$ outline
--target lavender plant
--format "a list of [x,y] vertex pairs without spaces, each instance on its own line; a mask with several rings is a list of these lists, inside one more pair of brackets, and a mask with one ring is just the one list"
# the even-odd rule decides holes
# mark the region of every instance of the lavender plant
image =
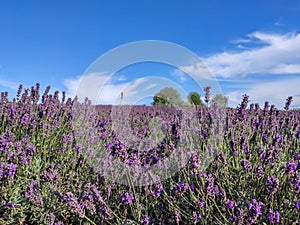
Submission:
[[[251,104],[248,110],[249,96],[244,95],[241,104],[235,109],[226,109],[226,119],[219,122],[224,130],[221,137],[215,137],[213,121],[220,119],[213,116],[217,109],[210,107],[196,107],[197,126],[193,124],[193,146],[188,163],[171,177],[151,185],[125,185],[109,179],[98,172],[91,160],[96,160],[99,155],[90,149],[97,148],[108,153],[112,159],[117,159],[130,166],[149,166],[159,164],[160,160],[171,156],[183,138],[188,138],[183,128],[189,126],[183,120],[182,109],[162,106],[131,106],[129,116],[121,120],[118,129],[112,119],[112,106],[95,106],[93,111],[88,113],[90,101],[79,103],[77,98],[67,100],[64,92],[61,97],[57,91],[51,94],[49,86],[42,95],[38,83],[30,89],[25,89],[21,84],[16,97],[10,101],[6,92],[1,93],[0,106],[0,224],[182,224],[299,224],[300,217],[300,110],[289,110],[292,99],[288,98],[284,110],[278,110],[267,102],[262,110],[258,104]],[[74,124],[74,116],[82,117],[82,121],[92,120],[96,129],[92,131],[82,124]],[[213,160],[206,168],[201,167],[207,149],[212,152]],[[127,133],[132,133],[136,138],[136,142],[124,139]],[[109,160],[99,166],[108,170],[110,167]],[[119,113],[126,112],[128,106],[121,106]],[[72,109],[75,105],[79,107],[76,115]],[[155,125],[151,122],[155,117],[160,118]],[[163,129],[164,135],[157,133],[158,129]],[[209,101],[209,89],[207,89],[207,104]],[[76,132],[83,135],[79,141]],[[209,140],[218,141],[216,146]],[[80,127],[79,131],[73,128]]]

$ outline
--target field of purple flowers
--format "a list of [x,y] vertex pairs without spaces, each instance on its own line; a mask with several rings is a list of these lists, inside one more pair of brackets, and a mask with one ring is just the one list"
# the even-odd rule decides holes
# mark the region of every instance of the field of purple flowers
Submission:
[[[74,105],[81,106],[83,113],[88,102],[80,103],[75,99],[66,99],[65,92],[60,96],[58,92],[50,94],[50,86],[41,94],[39,84],[25,91],[21,85],[14,100],[9,100],[8,93],[1,93],[0,106],[0,224],[130,224],[300,224],[300,110],[289,110],[292,99],[288,97],[284,110],[279,110],[267,102],[263,108],[256,104],[251,104],[248,96],[244,95],[240,105],[235,109],[221,109],[225,117],[219,123],[223,130],[222,137],[217,137],[219,145],[211,145],[210,141],[214,140],[213,123],[216,107],[195,107],[198,126],[193,128],[193,147],[187,164],[170,177],[152,185],[123,185],[112,181],[96,171],[95,164],[90,163],[91,155],[86,153],[82,140],[77,139],[74,133]],[[151,118],[158,117],[164,122],[164,136],[155,147],[142,153],[137,152],[135,146],[128,146],[121,142],[115,130],[112,118],[112,106],[96,106],[96,132],[85,136],[86,144],[96,139],[98,144],[113,157],[129,165],[151,166],[159,162],[159,159],[169,157],[182,139],[186,138],[183,130],[182,112],[179,108],[159,106],[131,106],[129,116],[125,121],[132,130],[126,130],[135,134],[141,141],[155,133],[150,127]],[[207,148],[214,158],[204,169],[200,166]],[[119,130],[119,134],[126,131]]]

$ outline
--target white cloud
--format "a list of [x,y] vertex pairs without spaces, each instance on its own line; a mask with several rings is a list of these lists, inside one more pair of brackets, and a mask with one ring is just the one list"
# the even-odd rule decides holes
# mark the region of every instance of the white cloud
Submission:
[[183,82],[187,80],[187,77],[185,76],[187,76],[183,71],[179,69],[174,69],[176,70],[173,70],[171,74],[174,76],[179,78],[181,82]]
[[14,90],[18,90],[19,86],[19,85],[13,82],[1,79],[0,80],[0,86]]
[[[231,91],[226,94],[229,98],[230,106],[236,107],[241,102],[243,94],[248,94],[252,102],[258,102],[262,107],[266,100],[280,108],[284,106],[286,97],[300,95],[299,87],[300,83],[300,76],[295,78],[295,74],[300,74],[300,34],[293,33],[281,34],[270,34],[262,32],[255,32],[248,35],[246,39],[240,39],[233,42],[239,45],[239,52],[232,52],[226,51],[212,55],[202,59],[204,63],[186,65],[174,70],[171,75],[178,77],[182,83],[186,82],[188,75],[191,75],[201,81],[204,86],[210,86],[212,80],[215,80],[214,74],[225,82],[224,89],[231,90],[230,85],[236,83],[237,87],[233,87],[234,89],[239,88],[239,91]],[[121,92],[124,94],[123,102],[129,103],[146,96],[149,96],[164,86],[170,86],[170,81],[154,80],[143,78],[130,82],[125,77],[121,77],[115,81],[127,81],[122,83],[113,81],[109,76],[104,73],[93,73],[84,76],[73,79],[67,79],[64,83],[68,90],[67,93],[71,96],[79,95],[83,96],[97,96],[96,101],[101,104],[115,104],[120,100]],[[265,81],[266,75],[263,80],[257,76],[250,76],[260,74],[269,75],[271,80]],[[284,79],[280,79],[272,80],[275,74],[286,75]],[[293,106],[300,105],[300,97],[294,97]]]
[[[226,78],[239,76],[241,74],[295,74],[300,73],[300,34],[291,33],[283,34],[269,34],[261,32],[255,32],[248,35],[248,39],[237,40],[241,43],[252,43],[256,44],[258,40],[263,46],[248,48],[235,53],[225,52],[219,53],[203,59],[208,68],[217,76]],[[194,70],[194,73],[201,73],[201,66],[198,72]],[[193,67],[197,69],[197,65]]]
[[64,79],[64,85],[67,89],[67,95],[72,98],[77,96],[81,102],[87,96],[93,103],[97,102],[103,104],[113,104],[116,100],[120,94],[122,89],[123,89],[125,84],[112,84],[110,76],[104,73],[89,73],[91,74],[86,74],[82,76],[78,76],[72,79]]
[[235,107],[241,102],[243,94],[247,94],[252,103],[259,103],[262,108],[264,105],[265,101],[269,101],[270,104],[274,104],[276,107],[281,109],[284,107],[286,98],[289,96],[293,96],[292,106],[297,107],[295,106],[300,105],[300,91],[299,87],[300,81],[300,77],[295,77],[293,78],[288,78],[275,81],[262,82],[254,84],[250,86],[244,88],[246,89],[240,91],[230,92],[226,94],[229,98],[230,106]]
[[285,24],[280,22],[281,21],[278,21],[273,24],[276,26],[285,26]]
[[[93,73],[89,74],[85,74],[84,76],[79,76],[73,79],[64,79],[64,85],[67,89],[67,96],[72,98],[78,96],[79,100],[82,101],[87,97],[91,100],[93,104],[120,104],[121,100],[121,92],[123,92],[123,103],[132,104],[135,100],[139,98],[139,93],[142,84],[148,81],[146,78],[141,78],[131,82],[121,83],[116,83],[112,81],[111,77],[103,73]],[[156,86],[156,84],[151,84],[146,88],[142,89],[150,89]]]
[[[89,74],[85,74],[84,76],[79,76],[73,79],[65,79],[64,84],[67,89],[67,93],[68,97],[73,97],[78,96],[79,100],[82,101],[87,97],[92,100],[92,104],[107,104],[116,105],[123,104],[130,105],[138,103],[142,99],[153,97],[157,92],[166,87],[174,87],[182,96],[186,96],[186,94],[182,88],[172,80],[165,78],[152,76],[144,77],[128,82],[119,84],[121,83],[116,82],[104,73],[93,73]],[[123,93],[123,99],[121,99],[121,93]]]
[[187,74],[191,75],[196,78],[198,79],[200,78],[204,80],[214,80],[215,78],[207,66],[202,63],[196,63],[198,64],[194,65],[181,66],[179,71],[183,71]]
[[80,80],[81,77],[78,77],[74,79],[65,79],[64,81],[64,85],[67,89],[66,93],[68,97],[71,97],[72,98],[76,96],[76,93]]
[[249,39],[238,39],[231,42],[234,43],[248,43],[252,41]]
[[[223,88],[230,88],[232,82],[237,84],[239,91],[230,91],[226,94],[229,98],[229,102],[230,106],[235,107],[241,102],[243,94],[247,93],[253,102],[257,102],[263,105],[265,101],[269,101],[271,104],[275,104],[279,109],[284,106],[286,97],[300,94],[299,88],[300,82],[300,77],[295,79],[295,75],[300,75],[300,34],[293,33],[279,34],[273,34],[261,32],[255,32],[247,35],[247,39],[240,39],[233,41],[238,49],[232,52],[228,51],[217,53],[202,59],[205,64],[187,65],[179,68],[189,74],[207,79],[209,76],[208,69],[218,78],[221,78],[225,83]],[[294,97],[293,106],[300,105],[300,97]],[[261,74],[269,76],[269,81],[264,80],[268,77],[251,76]],[[277,75],[286,75],[283,79]],[[277,78],[276,81],[272,80],[276,74]]]
[[280,64],[273,69],[272,72],[275,74],[295,74],[300,72],[300,61],[299,64]]
[[158,84],[153,83],[151,84],[150,84],[145,88],[147,89],[151,89],[158,86],[156,85]]
[[[97,99],[97,104],[115,104],[120,102],[121,94],[122,90],[125,88],[126,84],[108,84],[103,87],[103,88]],[[132,93],[125,92],[124,95],[126,97]]]
[[123,75],[119,76],[118,76],[116,80],[119,81],[126,81],[128,79]]
[[236,47],[240,49],[245,49],[246,47],[240,44],[239,43]]

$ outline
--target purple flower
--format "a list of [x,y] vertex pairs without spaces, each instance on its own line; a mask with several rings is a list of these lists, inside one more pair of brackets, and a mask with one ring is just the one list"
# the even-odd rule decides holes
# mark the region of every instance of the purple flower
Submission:
[[142,125],[142,129],[145,133],[146,130],[147,132],[148,126],[144,125],[143,127]]
[[269,175],[267,179],[268,185],[268,191],[270,194],[274,194],[277,190],[279,186],[279,179],[275,176],[269,177]]
[[24,115],[23,116],[21,120],[22,125],[27,125],[28,124],[30,120],[30,116],[26,114]]
[[181,216],[179,212],[177,211],[176,210],[174,215],[175,217],[176,223],[179,223],[181,220]]
[[221,154],[220,152],[217,158],[221,161],[221,163],[224,165],[226,165],[226,155],[225,154],[221,152]]
[[274,214],[274,211],[271,209],[269,209],[268,212],[269,212],[269,216],[268,217],[270,222],[273,223],[280,223],[280,215],[278,211],[276,210]]
[[244,211],[241,209],[237,208],[237,212],[236,215],[235,215],[231,218],[228,219],[231,221],[231,224],[236,224],[240,225],[241,224],[245,224],[244,220],[245,214],[244,216]]
[[270,103],[267,101],[266,101],[264,106],[264,110],[267,111],[268,111],[269,107],[270,107]]
[[260,215],[262,215],[261,207],[263,204],[263,203],[259,201],[258,203],[256,199],[252,199],[251,203],[249,204],[247,208],[248,208],[248,212],[249,216],[248,220],[250,224],[255,223],[257,219]]
[[268,135],[267,134],[263,134],[262,137],[262,141],[265,143],[267,143],[268,139]]
[[286,163],[286,167],[285,172],[288,173],[293,173],[297,170],[298,164],[298,162],[293,160],[290,160],[292,161],[289,161]]
[[296,153],[297,154],[293,154],[294,161],[295,160],[300,160],[300,154]]
[[159,197],[160,196],[163,189],[163,188],[162,184],[159,184],[155,185],[154,193],[151,194],[154,196]]
[[55,168],[54,164],[53,163],[49,165],[46,170],[44,170],[41,174],[41,182],[44,183],[49,182],[50,184],[54,184],[58,182],[60,178],[60,177],[59,173],[56,173],[54,168]]
[[6,202],[8,203],[5,204],[3,205],[9,208],[12,208],[16,206],[16,203],[14,202]]
[[182,182],[178,184],[173,188],[176,194],[180,193],[184,193],[188,188],[188,187],[183,180]]
[[85,215],[84,208],[84,204],[79,204],[78,200],[75,197],[73,193],[69,192],[68,191],[64,197],[64,201],[68,203],[68,205],[75,213],[79,215],[79,217],[83,218]]
[[233,209],[233,208],[238,206],[238,205],[235,201],[231,201],[228,199],[227,198],[226,203],[227,205],[230,210]]
[[64,152],[66,150],[66,146],[62,146],[61,148],[60,146],[60,151]]
[[260,164],[259,164],[256,169],[256,175],[258,178],[262,178],[264,175],[264,170],[262,165]]
[[53,225],[55,221],[55,215],[53,213],[49,213],[48,215],[47,213],[47,218],[49,219],[50,223],[50,225]]
[[63,143],[67,143],[68,146],[71,146],[73,139],[73,138],[72,134],[68,135],[64,135],[62,138]]
[[7,175],[11,177],[15,175],[17,169],[17,165],[13,163],[11,163],[7,165]]
[[193,157],[192,167],[194,168],[198,168],[199,167],[199,163],[198,160],[194,160],[194,159]]
[[295,207],[298,211],[300,208],[300,201],[298,200],[296,201],[295,202]]
[[196,212],[193,212],[193,215],[194,223],[196,223],[200,220],[201,220],[202,217],[201,214],[197,214]]
[[193,184],[190,184],[190,189],[193,191],[191,192],[195,192],[195,188]]
[[148,225],[150,222],[150,217],[146,215],[142,215],[142,218],[140,222],[141,224],[145,224]]
[[206,177],[205,188],[206,186],[206,192],[209,197],[214,198],[219,192],[219,190],[218,185],[215,185],[215,179],[213,175],[212,174],[208,174]]
[[206,205],[206,204],[204,199],[201,199],[199,203],[200,207],[205,207]]
[[243,165],[244,170],[248,171],[252,169],[251,161],[250,163],[248,160],[244,159],[240,161],[241,165],[242,167]]
[[134,199],[134,197],[132,193],[128,194],[130,193],[126,192],[124,197],[122,197],[122,201],[126,201],[127,206],[128,205],[132,203]]
[[28,200],[31,203],[37,206],[42,207],[43,207],[43,200],[41,196],[37,193],[38,187],[38,182],[37,180],[33,180],[32,182],[27,185],[27,190],[25,192],[25,196]]
[[6,164],[4,162],[0,162],[0,180],[6,173]]
[[249,101],[249,97],[246,93],[245,95],[244,93],[242,103],[240,105],[241,110],[242,109],[246,109]]
[[299,138],[300,138],[300,125],[297,130],[297,132],[296,137]]
[[293,100],[293,98],[294,97],[290,96],[286,99],[286,103],[284,108],[285,110],[289,110],[289,106],[290,106]]
[[29,144],[26,146],[26,154],[28,155],[33,154],[36,150],[34,146],[35,145]]
[[209,86],[205,87],[204,86],[205,97],[205,101],[207,104],[210,100],[210,91],[211,87]]

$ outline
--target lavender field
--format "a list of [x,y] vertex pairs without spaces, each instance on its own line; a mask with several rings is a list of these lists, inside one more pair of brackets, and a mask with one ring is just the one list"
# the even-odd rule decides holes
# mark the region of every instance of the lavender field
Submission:
[[[38,84],[30,89],[20,87],[16,97],[1,92],[0,112],[0,224],[49,224],[53,225],[72,224],[239,224],[300,224],[300,110],[289,110],[292,98],[287,98],[284,110],[280,110],[267,102],[263,107],[251,102],[251,96],[241,96],[241,104],[236,108],[219,109],[216,105],[197,107],[192,107],[197,123],[196,127],[183,121],[182,112],[189,111],[188,107],[179,108],[162,106],[131,106],[128,119],[122,121],[129,126],[121,127],[117,133],[112,117],[113,106],[97,106],[93,116],[95,129],[80,138],[75,134],[79,126],[84,132],[84,127],[74,123],[74,118],[83,116],[83,121],[89,120],[89,116],[85,114],[89,101],[80,104],[76,99],[66,99],[65,93],[50,94],[50,86],[42,93]],[[106,178],[105,173],[110,167],[109,161],[101,165],[102,173],[98,172],[94,162],[95,154],[85,149],[95,144],[113,158],[117,158],[126,165],[148,167],[158,164],[160,160],[171,156],[176,149],[190,152],[187,164],[178,165],[180,169],[164,179],[148,185],[134,183],[129,176],[126,185]],[[120,133],[125,135],[132,132],[141,143],[150,137],[157,144],[151,149],[140,152],[141,146],[128,145],[120,140]],[[163,124],[163,139],[151,126],[152,118],[160,118],[156,125]],[[193,145],[180,145],[182,140],[192,139]],[[122,106],[119,117],[130,106]],[[203,165],[206,157],[211,158],[208,164]],[[79,107],[82,111],[73,111],[74,106]],[[216,125],[223,131],[215,133]],[[185,131],[185,127],[189,128],[189,135]]]

